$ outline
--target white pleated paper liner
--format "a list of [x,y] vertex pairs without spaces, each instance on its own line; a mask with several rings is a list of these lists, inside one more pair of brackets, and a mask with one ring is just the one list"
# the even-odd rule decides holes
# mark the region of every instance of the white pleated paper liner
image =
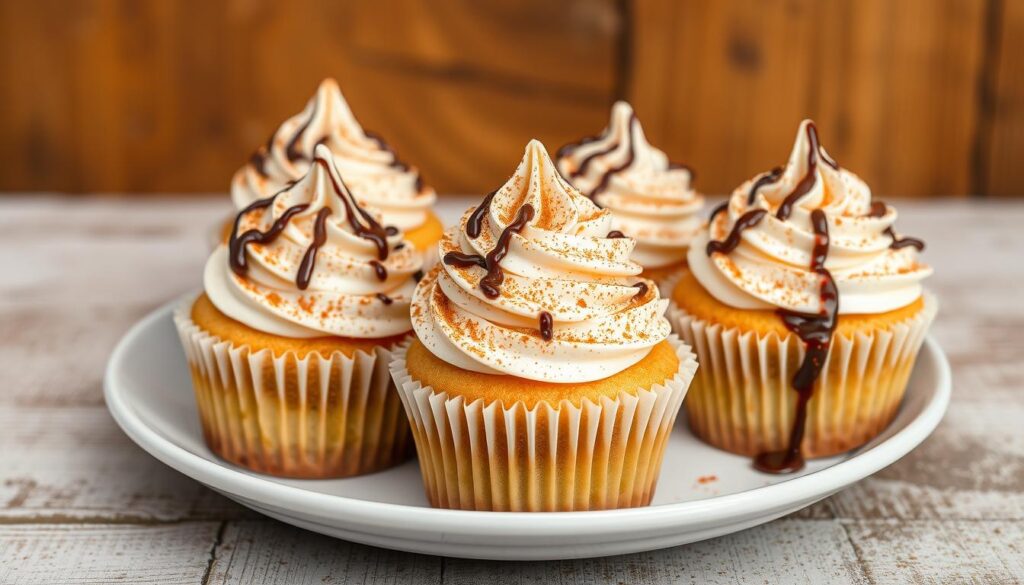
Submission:
[[[786,449],[794,420],[798,395],[790,383],[806,351],[803,342],[794,334],[781,338],[774,332],[767,335],[709,324],[687,313],[672,301],[667,314],[675,332],[694,348],[701,366],[687,400],[687,415],[691,430],[705,442],[731,452],[752,456],[762,452]],[[858,447],[881,433],[895,417],[903,397],[917,355],[937,311],[937,300],[926,292],[924,308],[910,319],[870,333],[858,333],[851,337],[835,335],[826,362],[809,403],[802,450],[805,457],[826,457]],[[666,285],[665,293],[671,300],[678,277]]]
[[203,331],[190,317],[192,298],[175,308],[174,320],[186,353],[206,443],[220,458],[255,471],[292,478],[337,478],[364,474],[393,466],[405,460],[409,454],[409,426],[387,367],[393,352],[383,346],[371,352],[357,351],[350,357],[338,351],[327,357],[315,352],[299,358],[292,351],[275,357],[270,350],[253,351],[247,346],[237,346]]
[[579,407],[566,400],[554,406],[542,401],[529,410],[522,401],[507,406],[498,400],[486,405],[482,398],[467,404],[462,397],[435,391],[413,379],[405,366],[409,342],[395,350],[391,369],[411,423],[426,492],[431,505],[445,508],[498,511],[567,511],[647,506],[653,496],[666,444],[678,412],[698,365],[691,349],[673,335],[668,338],[681,363],[674,377],[649,389],[620,392],[616,398],[602,397],[596,402],[584,398]]

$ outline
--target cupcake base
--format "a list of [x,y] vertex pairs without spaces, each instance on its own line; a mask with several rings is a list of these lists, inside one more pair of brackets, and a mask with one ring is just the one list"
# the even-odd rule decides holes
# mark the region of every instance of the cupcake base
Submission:
[[[623,380],[645,380],[646,386],[603,385],[589,394],[581,383],[568,390],[557,384],[534,383],[509,376],[472,375],[490,378],[488,386],[439,389],[424,385],[410,374],[410,362],[418,369],[451,367],[428,352],[418,340],[398,348],[391,368],[412,427],[427,496],[433,507],[473,510],[512,511],[565,511],[647,506],[653,496],[666,443],[686,391],[698,366],[690,349],[673,336],[641,362],[619,374]],[[650,382],[651,371],[658,371],[666,358],[672,366],[660,382]],[[523,385],[537,385],[541,398]],[[516,393],[527,400],[512,400]]]
[[[786,449],[794,421],[797,395],[790,382],[804,357],[804,342],[788,331],[773,311],[743,311],[724,305],[708,294],[688,270],[668,285],[673,292],[668,315],[675,331],[695,349],[701,364],[686,406],[689,425],[697,437],[718,448],[749,456]],[[808,405],[805,436],[800,449],[806,458],[833,456],[860,446],[881,433],[897,414],[920,346],[937,311],[937,301],[928,293],[912,305],[885,314],[841,316],[826,362]]]
[[406,336],[377,341],[328,338],[301,340],[278,338],[245,327],[218,312],[203,294],[194,302],[185,302],[175,310],[174,319],[189,362],[204,438],[211,450],[221,458],[254,471],[290,478],[339,478],[369,473],[399,464],[410,456],[409,429],[387,368],[393,345]]

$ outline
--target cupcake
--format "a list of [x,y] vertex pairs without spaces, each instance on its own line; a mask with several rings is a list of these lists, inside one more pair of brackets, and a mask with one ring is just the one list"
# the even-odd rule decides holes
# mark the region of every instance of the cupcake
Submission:
[[515,174],[446,233],[439,244],[440,263],[416,286],[411,315],[417,338],[397,351],[391,367],[412,428],[428,499],[434,507],[502,511],[569,511],[644,506],[651,501],[668,435],[697,365],[691,351],[672,334],[664,314],[667,304],[652,281],[637,277],[642,268],[628,258],[635,244],[631,238],[608,238],[612,217],[561,179],[541,142],[531,141]]
[[704,220],[698,215],[704,200],[693,188],[693,172],[688,167],[670,162],[665,153],[648,143],[636,114],[628,103],[620,101],[614,104],[609,125],[601,135],[585,138],[579,142],[562,147],[558,153],[558,169],[566,180],[589,197],[599,206],[612,211],[612,236],[623,235],[633,238],[637,243],[632,259],[644,268],[643,276],[660,282],[685,266],[687,251],[691,242],[704,226]]
[[436,199],[435,191],[424,184],[418,170],[402,161],[381,137],[364,130],[353,115],[335,80],[325,79],[303,111],[285,121],[270,138],[251,155],[249,162],[235,173],[231,187],[231,198],[239,211],[253,202],[270,196],[303,177],[310,170],[316,145],[325,144],[334,155],[338,169],[359,205],[373,213],[379,214],[385,226],[402,230],[407,240],[421,250],[434,250],[443,230],[440,220],[430,209]]
[[238,213],[227,242],[213,252],[204,268],[204,293],[176,309],[175,320],[191,371],[205,440],[213,452],[228,461],[258,472],[297,478],[347,477],[383,469],[403,461],[408,453],[408,426],[387,367],[393,350],[411,335],[409,308],[422,256],[396,232],[388,232],[376,215],[363,208],[349,191],[327,146],[317,145],[305,175],[278,193],[251,203]]
[[800,470],[806,457],[824,457],[856,448],[877,435],[891,422],[899,407],[918,352],[937,309],[936,299],[922,289],[922,281],[932,270],[917,259],[924,243],[894,233],[896,209],[872,198],[869,187],[853,173],[840,167],[820,145],[814,123],[805,120],[800,126],[788,164],[750,180],[734,191],[728,201],[712,211],[708,229],[695,239],[688,254],[688,267],[673,286],[670,318],[678,334],[693,346],[702,364],[686,407],[690,426],[697,436],[718,448],[755,457],[755,467],[769,473]]

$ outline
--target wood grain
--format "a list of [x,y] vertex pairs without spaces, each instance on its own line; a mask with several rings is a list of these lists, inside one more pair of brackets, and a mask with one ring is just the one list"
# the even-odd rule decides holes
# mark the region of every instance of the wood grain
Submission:
[[700,187],[710,193],[727,193],[745,179],[786,161],[800,119],[810,117],[817,120],[825,147],[846,167],[860,174],[877,193],[916,197],[939,193],[964,195],[971,190],[973,142],[977,121],[976,91],[985,29],[984,4],[967,0],[889,2],[885,0],[826,2],[780,0],[771,2],[692,0],[678,3],[637,3],[635,22],[639,33],[633,37],[636,66],[631,72],[630,95],[653,141],[673,157],[696,167]]
[[1024,3],[1011,0],[997,3],[1001,11],[990,18],[991,38],[990,43],[991,62],[986,70],[992,75],[985,80],[983,110],[990,118],[987,122],[985,140],[978,153],[979,173],[983,175],[985,192],[1001,197],[1020,196],[1024,188],[1024,165],[1020,164],[1024,147],[1024,62],[1020,57],[1024,52]]

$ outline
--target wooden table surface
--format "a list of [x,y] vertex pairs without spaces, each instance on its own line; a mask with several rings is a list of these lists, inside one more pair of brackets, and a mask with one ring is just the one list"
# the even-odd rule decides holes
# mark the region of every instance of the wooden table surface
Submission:
[[534,563],[495,563],[413,555],[342,542],[294,528],[251,512],[166,467],[138,448],[119,430],[104,406],[101,388],[104,365],[114,344],[132,323],[163,302],[199,285],[211,228],[227,210],[226,198],[133,200],[14,196],[0,199],[0,551],[0,583],[453,583],[827,583],[1024,583],[1024,204],[970,201],[899,203],[901,231],[928,240],[925,256],[937,272],[928,282],[943,304],[933,332],[951,358],[955,386],[949,412],[932,437],[903,460],[819,504],[781,520],[726,537],[655,552],[589,560]]

